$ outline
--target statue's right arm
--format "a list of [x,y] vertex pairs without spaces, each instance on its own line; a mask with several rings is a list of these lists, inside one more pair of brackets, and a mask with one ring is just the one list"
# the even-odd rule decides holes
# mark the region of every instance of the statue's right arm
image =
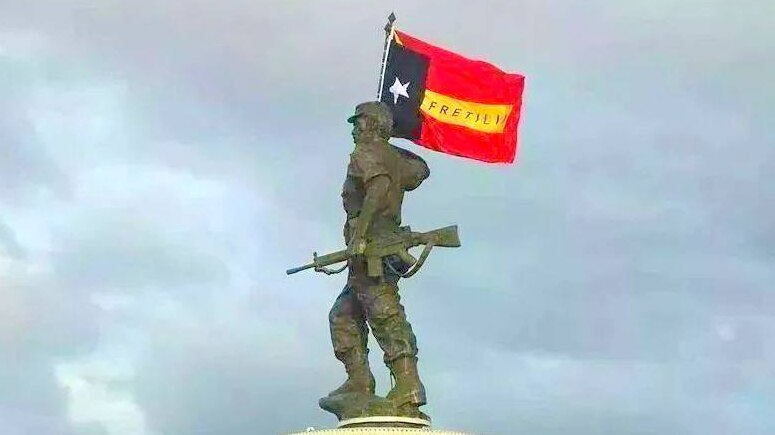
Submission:
[[390,178],[385,174],[380,174],[369,179],[366,183],[366,194],[355,226],[352,230],[352,235],[350,239],[350,243],[359,243],[364,240],[374,215],[386,194],[389,188]]

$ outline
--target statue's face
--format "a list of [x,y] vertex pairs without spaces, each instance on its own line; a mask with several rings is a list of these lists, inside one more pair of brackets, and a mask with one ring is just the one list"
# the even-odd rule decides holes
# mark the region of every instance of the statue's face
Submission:
[[354,142],[358,142],[359,140],[369,128],[369,122],[366,116],[359,116],[353,121],[352,135]]

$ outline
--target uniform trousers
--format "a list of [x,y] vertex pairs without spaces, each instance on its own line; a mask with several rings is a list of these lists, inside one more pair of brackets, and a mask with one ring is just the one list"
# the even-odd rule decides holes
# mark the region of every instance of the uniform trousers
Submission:
[[367,347],[369,326],[384,354],[384,362],[388,365],[397,359],[404,357],[415,357],[418,353],[416,338],[408,321],[398,293],[398,276],[387,269],[383,277],[370,277],[366,275],[365,264],[352,264],[347,283],[335,302],[329,314],[330,330],[335,356],[344,363],[353,351],[366,355],[368,351]]

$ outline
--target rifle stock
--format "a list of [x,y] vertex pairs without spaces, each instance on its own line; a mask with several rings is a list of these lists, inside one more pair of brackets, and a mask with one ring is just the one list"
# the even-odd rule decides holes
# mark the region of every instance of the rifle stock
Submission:
[[427,244],[433,237],[435,246],[446,247],[460,247],[461,243],[459,238],[457,225],[454,225],[434,230],[421,234],[424,240],[424,244]]

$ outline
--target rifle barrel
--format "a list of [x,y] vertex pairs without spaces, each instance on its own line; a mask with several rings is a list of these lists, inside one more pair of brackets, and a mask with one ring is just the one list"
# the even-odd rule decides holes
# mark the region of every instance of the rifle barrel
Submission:
[[288,269],[286,270],[286,274],[289,275],[305,270],[315,267],[315,263],[311,263],[306,265],[294,268]]

